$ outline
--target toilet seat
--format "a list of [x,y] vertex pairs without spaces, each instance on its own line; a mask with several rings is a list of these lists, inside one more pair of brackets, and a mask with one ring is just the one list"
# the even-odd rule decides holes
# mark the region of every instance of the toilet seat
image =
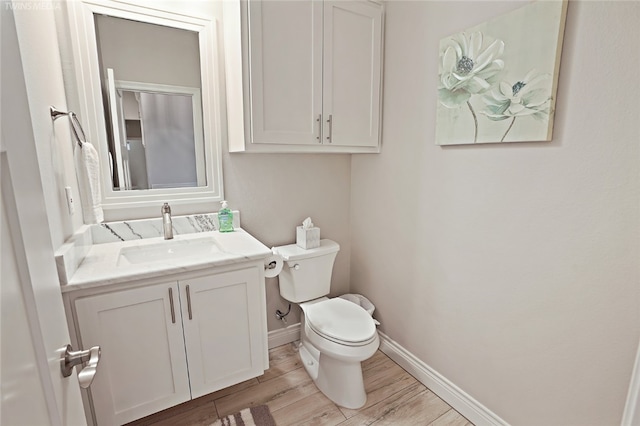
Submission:
[[377,336],[377,332],[375,324],[371,316],[361,307],[349,301],[339,298],[332,298],[304,306],[305,317],[308,325],[311,330],[323,338],[347,346],[362,346],[367,344],[374,340]]

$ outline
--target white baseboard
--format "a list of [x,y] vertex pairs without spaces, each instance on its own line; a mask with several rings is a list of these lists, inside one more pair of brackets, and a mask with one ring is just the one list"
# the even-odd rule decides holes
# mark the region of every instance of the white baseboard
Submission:
[[509,424],[436,371],[420,360],[396,342],[383,333],[379,331],[381,343],[380,350],[446,402],[457,411],[477,426],[504,426]]
[[286,328],[274,330],[268,332],[268,348],[271,349],[275,347],[283,345],[300,339],[300,323],[296,323],[286,327]]

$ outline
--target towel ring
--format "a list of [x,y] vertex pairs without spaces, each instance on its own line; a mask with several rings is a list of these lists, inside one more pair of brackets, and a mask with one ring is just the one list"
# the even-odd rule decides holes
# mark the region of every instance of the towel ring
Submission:
[[[80,148],[86,141],[86,136],[78,119],[76,115],[73,111],[64,112],[59,110],[52,106],[50,106],[50,114],[53,121],[62,116],[69,116],[72,126],[72,130],[77,142]],[[82,137],[79,136],[82,135]]]

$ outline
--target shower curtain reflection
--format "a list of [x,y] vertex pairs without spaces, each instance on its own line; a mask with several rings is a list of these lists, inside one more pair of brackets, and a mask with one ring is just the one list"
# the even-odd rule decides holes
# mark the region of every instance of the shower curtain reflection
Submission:
[[[142,143],[146,159],[146,167],[149,189],[184,187],[194,187],[198,185],[196,171],[195,143],[193,121],[193,112],[191,106],[191,98],[184,95],[172,95],[142,92],[139,97],[140,101],[142,136]],[[130,166],[136,167],[132,163],[130,156]]]

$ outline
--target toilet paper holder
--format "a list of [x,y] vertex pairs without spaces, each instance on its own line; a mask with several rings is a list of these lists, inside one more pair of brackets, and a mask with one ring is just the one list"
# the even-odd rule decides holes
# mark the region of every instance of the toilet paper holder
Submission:
[[[272,270],[277,268],[277,264],[276,261],[272,261],[267,264],[266,264],[264,269],[267,270]],[[300,265],[296,263],[288,268],[298,270],[300,269]]]
[[265,277],[272,278],[278,276],[282,270],[284,264],[282,258],[276,255],[272,255],[264,259],[264,269]]
[[271,270],[276,268],[276,261],[272,261],[266,265],[265,266],[265,270]]

